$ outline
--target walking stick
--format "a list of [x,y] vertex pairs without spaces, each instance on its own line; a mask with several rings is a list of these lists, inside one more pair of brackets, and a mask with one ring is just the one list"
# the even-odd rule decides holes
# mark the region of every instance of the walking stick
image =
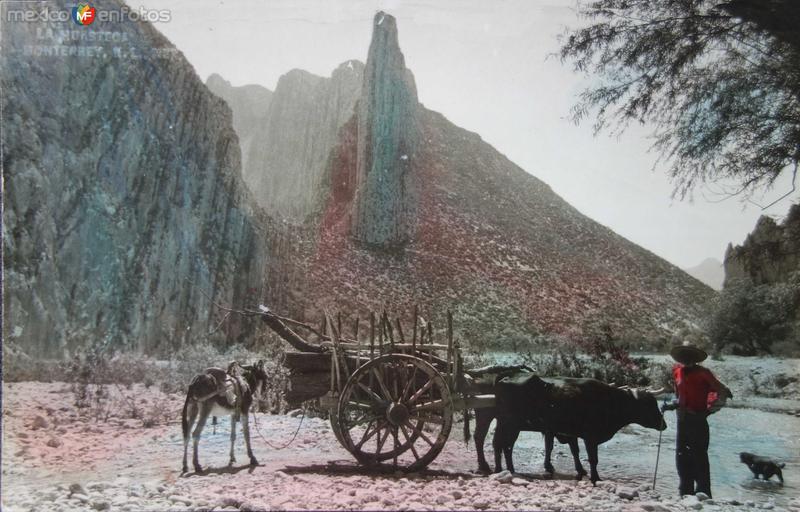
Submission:
[[659,437],[657,451],[657,455],[654,472],[652,488],[655,490],[657,472],[658,468],[660,454],[660,450],[663,432],[664,431],[660,431],[659,433]]
[[[656,480],[657,474],[660,455],[660,449],[662,440],[663,430],[659,431],[659,438],[657,448],[657,454],[654,472],[653,480],[652,489],[655,490]],[[662,408],[662,416],[665,409],[666,409],[667,403],[666,397],[664,397]]]

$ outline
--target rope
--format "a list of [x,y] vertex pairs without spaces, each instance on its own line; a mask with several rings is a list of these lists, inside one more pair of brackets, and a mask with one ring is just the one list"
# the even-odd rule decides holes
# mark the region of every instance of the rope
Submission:
[[302,425],[305,415],[305,408],[303,411],[300,422],[293,436],[287,443],[282,446],[278,447],[269,442],[263,435],[258,424],[257,411],[254,411],[253,415],[254,421],[254,425],[259,436],[269,447],[275,450],[281,450],[286,448],[293,443],[297,436]]

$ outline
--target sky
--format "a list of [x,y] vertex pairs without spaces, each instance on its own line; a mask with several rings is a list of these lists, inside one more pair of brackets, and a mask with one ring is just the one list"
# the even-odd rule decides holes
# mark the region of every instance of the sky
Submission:
[[[658,154],[651,151],[650,128],[634,125],[620,136],[594,135],[590,121],[576,125],[568,117],[580,91],[592,83],[592,77],[577,73],[553,55],[559,49],[558,35],[580,24],[573,0],[414,0],[350,0],[234,1],[175,0],[170,2],[129,0],[129,6],[171,10],[170,22],[155,24],[187,57],[202,80],[216,72],[235,85],[259,84],[273,90],[279,77],[295,67],[326,77],[346,59],[366,60],[373,14],[381,9],[397,17],[400,46],[415,77],[419,99],[427,108],[440,112],[457,125],[474,132],[529,173],[544,181],[579,211],[682,268],[693,267],[709,256],[722,260],[728,242],[741,243],[762,214],[782,218],[791,204],[786,199],[764,212],[754,204],[726,196],[722,185],[697,189],[690,200],[671,199],[673,185],[657,162]],[[754,202],[766,205],[792,188],[788,177]]]

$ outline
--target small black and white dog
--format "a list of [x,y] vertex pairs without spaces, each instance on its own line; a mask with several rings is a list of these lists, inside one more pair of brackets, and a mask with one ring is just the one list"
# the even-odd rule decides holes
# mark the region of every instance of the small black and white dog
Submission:
[[778,463],[771,459],[759,456],[746,452],[740,452],[740,459],[742,463],[746,464],[753,473],[755,478],[763,477],[764,480],[769,480],[773,475],[777,475],[782,485],[783,481],[782,470],[786,465],[783,463]]

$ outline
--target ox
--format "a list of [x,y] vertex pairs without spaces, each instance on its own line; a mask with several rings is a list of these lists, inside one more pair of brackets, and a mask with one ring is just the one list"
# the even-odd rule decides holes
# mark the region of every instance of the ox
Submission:
[[[466,371],[471,378],[470,389],[474,394],[495,394],[495,382],[501,378],[516,375],[532,375],[533,369],[520,364],[519,366],[493,366]],[[554,435],[546,433],[543,425],[535,424],[526,424],[519,430],[541,432],[545,434],[546,453],[544,463],[545,472],[552,474],[556,471],[551,462],[551,456],[554,436],[558,439],[560,443],[569,445],[573,458],[578,480],[587,474],[580,461],[577,438],[568,436]],[[479,472],[488,473],[492,470],[485,459],[484,450],[484,445],[491,423],[497,416],[497,407],[483,407],[474,410],[476,423],[474,437],[477,455]],[[464,437],[466,443],[470,439],[469,417],[467,413],[464,420]],[[510,456],[506,458],[509,471],[514,471],[513,462]],[[500,461],[496,460],[495,472],[499,472],[503,469]],[[517,436],[511,441],[512,449]]]
[[590,465],[590,479],[594,485],[600,478],[597,471],[599,445],[609,440],[624,426],[634,423],[661,431],[667,428],[654,395],[662,391],[652,392],[617,388],[594,379],[564,378],[541,378],[532,374],[517,374],[498,379],[495,389],[497,400],[497,424],[493,444],[496,467],[500,465],[501,451],[505,456],[508,469],[513,472],[512,449],[519,432],[533,426],[544,431],[548,450],[552,448],[552,437],[557,435],[583,438]]

